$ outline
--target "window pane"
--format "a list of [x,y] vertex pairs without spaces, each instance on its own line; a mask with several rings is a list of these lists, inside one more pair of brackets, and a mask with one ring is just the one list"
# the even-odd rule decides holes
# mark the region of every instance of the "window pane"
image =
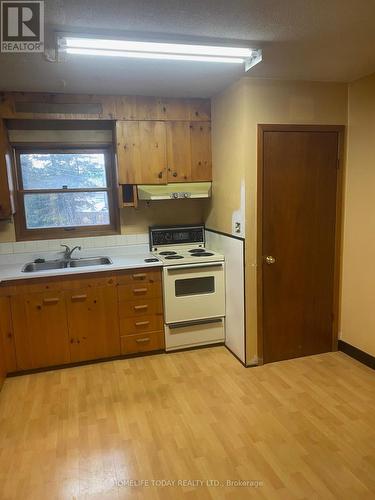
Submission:
[[72,188],[84,188],[107,187],[105,164],[105,157],[104,153],[84,153],[77,152],[73,153],[21,153],[20,156],[23,184],[24,189],[62,189],[63,187]]
[[108,225],[110,222],[108,202],[108,196],[106,192],[86,193],[81,193],[59,193],[37,194],[26,194],[24,198],[25,205],[26,225],[27,229],[46,228],[98,225]]

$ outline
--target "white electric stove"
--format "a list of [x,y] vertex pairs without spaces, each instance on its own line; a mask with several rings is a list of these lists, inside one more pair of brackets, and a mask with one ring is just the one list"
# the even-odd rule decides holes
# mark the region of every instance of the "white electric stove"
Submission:
[[150,251],[163,262],[163,279],[165,322],[166,351],[224,342],[225,336],[224,320],[225,316],[225,257],[205,247],[205,233],[203,224],[192,226],[162,227],[150,227]]

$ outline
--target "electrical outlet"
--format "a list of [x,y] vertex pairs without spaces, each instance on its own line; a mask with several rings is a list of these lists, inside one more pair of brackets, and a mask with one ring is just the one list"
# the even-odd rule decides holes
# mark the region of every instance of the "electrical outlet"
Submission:
[[241,222],[235,222],[235,227],[234,227],[236,235],[237,234],[241,234]]

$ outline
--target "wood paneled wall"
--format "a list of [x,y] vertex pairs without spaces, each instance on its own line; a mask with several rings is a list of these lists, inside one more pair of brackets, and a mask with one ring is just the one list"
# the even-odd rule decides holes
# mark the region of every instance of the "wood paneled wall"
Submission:
[[0,117],[8,119],[43,119],[120,120],[210,121],[210,99],[197,99],[167,98],[140,96],[116,96],[31,93],[14,92],[14,93],[0,93]]

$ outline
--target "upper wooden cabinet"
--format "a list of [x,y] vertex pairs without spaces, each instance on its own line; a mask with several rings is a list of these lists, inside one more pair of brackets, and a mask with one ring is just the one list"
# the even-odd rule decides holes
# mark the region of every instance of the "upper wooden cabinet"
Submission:
[[189,182],[212,181],[211,138],[211,122],[185,121],[156,122],[148,121],[119,121],[116,125],[117,157],[119,184],[163,184],[175,182]]
[[191,158],[191,178],[195,181],[212,181],[212,162],[211,139],[211,122],[191,122],[190,127]]
[[191,149],[191,137],[190,122],[169,122],[167,125],[167,141],[168,175],[168,182],[187,182],[192,180]]
[[13,212],[12,207],[10,187],[11,163],[11,153],[8,141],[7,131],[5,126],[3,120],[0,120],[0,219],[8,219]]
[[118,168],[118,176],[120,184],[161,184],[166,183],[167,171],[166,138],[166,132],[165,123],[160,121],[118,121],[116,125],[117,158]]

